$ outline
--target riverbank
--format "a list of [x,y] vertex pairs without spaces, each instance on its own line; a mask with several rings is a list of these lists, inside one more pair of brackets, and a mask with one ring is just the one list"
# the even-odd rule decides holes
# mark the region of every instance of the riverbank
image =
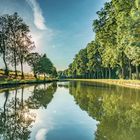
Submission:
[[16,80],[11,80],[7,81],[9,80],[5,81],[0,81],[0,88],[8,88],[16,86],[24,85],[29,84],[37,84],[48,83],[57,81],[57,79],[53,79],[41,80],[35,80],[37,79],[31,80],[21,80],[17,79],[19,80],[14,79]]
[[66,79],[64,80],[71,81],[75,81],[90,82],[95,82],[107,84],[121,86],[129,88],[140,89],[140,80],[130,80],[116,79]]

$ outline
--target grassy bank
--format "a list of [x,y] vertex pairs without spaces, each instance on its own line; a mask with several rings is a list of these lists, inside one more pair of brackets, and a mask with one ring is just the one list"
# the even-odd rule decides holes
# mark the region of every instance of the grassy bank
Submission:
[[131,88],[140,89],[140,80],[130,80],[116,79],[66,79],[69,81],[76,81],[91,82],[95,82],[107,84],[115,85]]
[[14,79],[12,80],[8,80],[0,81],[0,88],[4,88],[16,86],[28,84],[35,84],[48,83],[52,82],[57,81],[57,79],[53,79],[39,80],[34,79],[32,80],[28,80],[30,79],[24,80]]
[[34,84],[47,83],[55,81],[57,81],[56,77],[55,79],[53,78],[46,78],[46,80],[44,80],[44,75],[42,75],[38,76],[38,79],[35,78],[33,74],[29,73],[24,73],[24,79],[22,79],[22,75],[20,71],[18,71],[16,78],[15,80],[15,72],[13,71],[9,71],[9,76],[4,75],[4,71],[0,69],[0,89],[4,88],[8,88],[6,87],[10,88],[16,86],[30,84]]

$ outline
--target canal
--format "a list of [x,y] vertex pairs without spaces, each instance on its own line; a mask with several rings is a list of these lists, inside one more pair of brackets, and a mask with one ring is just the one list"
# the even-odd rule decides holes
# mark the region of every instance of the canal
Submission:
[[90,82],[84,82],[72,81],[70,82],[61,82],[48,84],[44,84],[28,86],[17,87],[10,89],[4,89],[0,91],[0,140],[140,140],[140,90],[131,89],[122,87],[96,83]]

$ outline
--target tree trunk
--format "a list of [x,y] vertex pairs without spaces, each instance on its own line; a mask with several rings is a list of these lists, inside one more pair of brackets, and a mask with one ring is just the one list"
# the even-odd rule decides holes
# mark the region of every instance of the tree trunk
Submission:
[[44,73],[44,82],[46,79],[46,75]]
[[104,78],[104,72],[102,68],[101,72],[101,76],[103,80]]
[[136,68],[136,78],[139,79],[139,70],[137,65]]
[[108,71],[106,67],[105,70],[105,78],[108,79]]
[[122,52],[122,63],[121,70],[122,68],[121,76],[123,80],[125,78],[124,69],[124,52]]
[[17,78],[17,63],[16,56],[16,52],[14,50],[14,61],[15,73],[15,78]]
[[37,80],[37,75],[35,71],[34,74],[34,76]]
[[33,64],[33,72],[35,79],[37,79],[37,75],[35,70],[35,66]]
[[109,72],[109,79],[111,79],[111,68],[110,67],[108,68]]
[[23,62],[21,60],[21,71],[22,75],[21,73],[21,78],[24,79],[24,73],[23,66]]
[[125,78],[124,73],[124,67],[122,66],[121,70],[122,68],[121,77],[123,80]]
[[9,72],[6,60],[5,55],[5,53],[3,53],[3,60],[5,67],[5,75],[8,76],[9,74]]
[[92,77],[90,78],[95,79],[96,77],[95,72],[92,72]]
[[8,76],[9,74],[8,66],[6,60],[6,46],[5,48],[6,44],[5,46],[5,41],[2,35],[2,39],[1,37],[3,45],[2,49],[3,59],[3,60],[5,67],[5,75]]
[[132,72],[131,61],[129,59],[129,79],[132,79]]
[[96,79],[98,79],[99,78],[98,71],[96,73]]
[[89,71],[88,76],[89,80],[91,77],[91,73]]

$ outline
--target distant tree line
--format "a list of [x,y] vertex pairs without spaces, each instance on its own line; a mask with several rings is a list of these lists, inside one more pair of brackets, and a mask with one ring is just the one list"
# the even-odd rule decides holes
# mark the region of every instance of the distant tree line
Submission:
[[14,67],[15,75],[15,79],[17,76],[17,66],[20,65],[21,71],[21,77],[24,78],[24,63],[28,63],[31,67],[33,71],[35,78],[37,78],[37,75],[42,74],[46,75],[47,74],[56,76],[57,73],[55,68],[49,58],[47,58],[46,54],[42,55],[38,54],[37,52],[33,53],[32,51],[35,47],[35,45],[31,38],[29,26],[26,25],[21,17],[16,13],[15,13],[11,15],[6,15],[0,16],[0,55],[2,59],[5,66],[5,70],[4,68],[5,74],[7,76],[9,76],[9,65],[11,65]]
[[70,64],[68,69],[62,72],[58,72],[60,77],[81,78],[114,78],[133,79],[131,78],[139,79],[140,63],[140,0],[111,0],[111,2],[106,2],[104,6],[101,10],[97,12],[98,17],[99,18],[93,21],[93,29],[96,34],[95,36],[95,40],[88,44],[85,49],[81,49],[74,59],[72,63]]

